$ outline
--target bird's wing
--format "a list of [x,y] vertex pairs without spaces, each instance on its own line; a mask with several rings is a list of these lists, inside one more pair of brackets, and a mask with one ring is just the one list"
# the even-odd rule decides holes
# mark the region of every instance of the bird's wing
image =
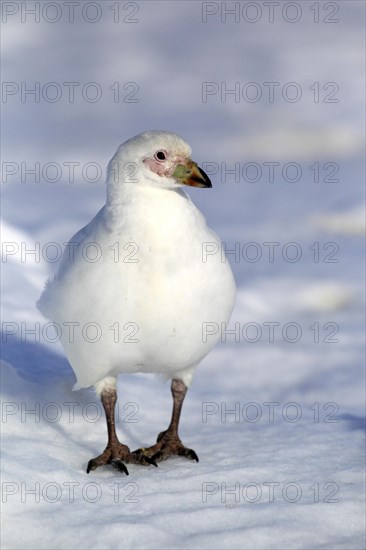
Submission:
[[70,239],[65,248],[58,271],[55,277],[57,279],[63,277],[71,266],[73,264],[77,261],[81,254],[83,249],[83,245],[94,240],[93,236],[96,228],[99,224],[103,214],[103,207],[88,224],[82,228]]

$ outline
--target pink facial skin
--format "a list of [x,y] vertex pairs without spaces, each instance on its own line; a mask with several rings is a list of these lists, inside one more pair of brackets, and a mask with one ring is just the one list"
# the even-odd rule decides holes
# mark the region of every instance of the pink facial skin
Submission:
[[144,164],[148,166],[150,170],[160,176],[171,177],[174,171],[177,164],[185,164],[187,161],[187,159],[179,158],[169,159],[168,154],[165,160],[158,160],[155,156],[153,157],[144,159]]

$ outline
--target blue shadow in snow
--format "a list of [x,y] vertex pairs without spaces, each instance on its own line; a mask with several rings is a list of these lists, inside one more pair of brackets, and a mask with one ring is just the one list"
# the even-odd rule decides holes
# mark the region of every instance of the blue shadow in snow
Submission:
[[364,431],[366,432],[366,418],[364,417],[357,416],[349,413],[346,413],[339,416],[339,419],[347,422],[351,431],[359,430]]
[[66,384],[70,383],[70,388],[76,381],[75,376],[70,365],[65,358],[46,347],[38,343],[32,342],[23,342],[18,339],[7,337],[7,341],[4,344],[5,336],[2,344],[1,356],[2,360],[10,364],[20,378],[26,381],[34,383],[41,387],[48,387],[62,380]]

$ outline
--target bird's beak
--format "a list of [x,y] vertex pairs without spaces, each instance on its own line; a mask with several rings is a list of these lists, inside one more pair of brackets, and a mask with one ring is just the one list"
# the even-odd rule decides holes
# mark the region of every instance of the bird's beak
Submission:
[[173,173],[172,177],[176,178],[179,182],[185,185],[196,187],[205,188],[211,188],[212,186],[211,182],[209,178],[205,172],[193,161],[188,158],[185,164],[177,164]]

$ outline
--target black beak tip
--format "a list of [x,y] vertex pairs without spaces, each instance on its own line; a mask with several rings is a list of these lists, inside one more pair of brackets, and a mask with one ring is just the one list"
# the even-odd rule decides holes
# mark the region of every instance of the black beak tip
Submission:
[[212,184],[210,179],[206,173],[200,167],[200,171],[202,175],[202,180],[203,178],[204,183],[203,187],[208,188],[212,188]]

